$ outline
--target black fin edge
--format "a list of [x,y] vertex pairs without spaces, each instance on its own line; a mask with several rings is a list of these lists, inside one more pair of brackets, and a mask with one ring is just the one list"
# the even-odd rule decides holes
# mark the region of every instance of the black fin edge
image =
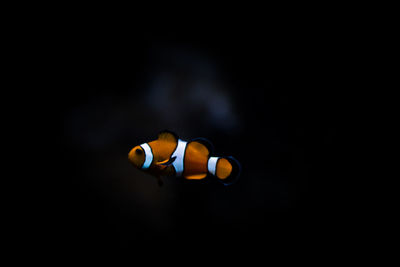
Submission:
[[162,133],[169,133],[173,135],[176,139],[177,142],[179,140],[179,136],[174,132],[169,130],[163,130],[159,132],[157,136],[159,137]]
[[236,183],[239,178],[241,174],[242,168],[240,162],[233,157],[231,156],[227,156],[229,157],[224,157],[231,163],[232,167],[232,172],[225,180],[221,180],[222,183],[226,186]]
[[199,138],[195,138],[190,140],[191,142],[194,141],[198,142],[204,145],[208,150],[209,151],[209,155],[212,155],[214,152],[214,147],[211,141],[206,138],[200,137]]
[[166,166],[170,165],[175,161],[176,157],[176,156],[172,157],[165,163],[163,163],[160,165]]

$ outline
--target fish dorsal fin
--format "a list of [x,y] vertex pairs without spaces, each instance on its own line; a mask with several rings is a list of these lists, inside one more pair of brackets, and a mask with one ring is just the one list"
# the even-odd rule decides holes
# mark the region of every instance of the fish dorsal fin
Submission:
[[187,145],[189,146],[195,150],[196,150],[207,157],[209,156],[210,152],[208,148],[202,143],[201,143],[198,141],[192,141]]
[[209,153],[209,154],[213,154],[214,152],[214,148],[213,144],[209,140],[205,138],[199,137],[200,138],[196,138],[191,140],[192,142],[196,142],[201,144],[206,147]]
[[177,142],[179,138],[178,135],[170,131],[166,130],[162,131],[158,134],[158,140],[162,140],[166,141]]

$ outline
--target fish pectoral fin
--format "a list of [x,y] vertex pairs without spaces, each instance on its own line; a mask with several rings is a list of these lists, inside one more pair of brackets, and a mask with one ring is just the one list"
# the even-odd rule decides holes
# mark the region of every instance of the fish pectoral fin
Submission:
[[176,156],[173,157],[163,161],[155,163],[158,165],[166,166],[170,165],[175,161],[176,157]]

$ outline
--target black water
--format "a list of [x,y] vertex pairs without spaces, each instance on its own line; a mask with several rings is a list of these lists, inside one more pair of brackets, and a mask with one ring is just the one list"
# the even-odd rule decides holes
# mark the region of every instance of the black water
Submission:
[[[54,215],[50,227],[53,241],[63,249],[71,248],[84,251],[107,251],[132,250],[136,245],[145,250],[188,248],[205,243],[208,247],[247,246],[261,241],[261,250],[303,249],[305,243],[322,244],[340,234],[341,216],[336,204],[339,200],[334,190],[342,182],[340,145],[338,139],[340,118],[343,114],[341,103],[346,96],[346,85],[338,81],[342,75],[339,43],[316,27],[307,30],[290,27],[285,31],[267,31],[264,35],[257,31],[234,31],[181,35],[170,31],[144,32],[131,35],[107,31],[83,32],[66,38],[63,53],[56,55],[56,60],[62,63],[60,78],[53,84],[59,93],[56,97],[62,115],[59,125],[62,134],[57,143],[60,149],[59,172],[49,188],[56,197],[54,203],[49,203],[43,208]],[[154,139],[159,131],[165,129],[174,131],[185,140],[203,136],[213,142],[216,155],[232,155],[241,162],[243,170],[239,182],[227,188],[212,179],[198,182],[172,178],[165,179],[163,188],[159,188],[155,179],[133,168],[127,160],[127,154],[133,146]]]

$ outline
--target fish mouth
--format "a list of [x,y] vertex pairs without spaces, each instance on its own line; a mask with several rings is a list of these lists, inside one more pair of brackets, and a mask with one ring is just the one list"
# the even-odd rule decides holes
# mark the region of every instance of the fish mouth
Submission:
[[131,163],[134,164],[134,159],[135,151],[134,153],[135,149],[136,148],[132,149],[131,150],[128,154],[128,158]]

